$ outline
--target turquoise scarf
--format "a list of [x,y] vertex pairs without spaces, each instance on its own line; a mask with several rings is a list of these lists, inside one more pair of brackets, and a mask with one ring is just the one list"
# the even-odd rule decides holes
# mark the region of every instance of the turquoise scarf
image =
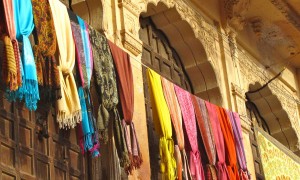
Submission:
[[34,61],[34,57],[32,49],[29,38],[28,38],[34,28],[32,8],[31,0],[14,0],[13,6],[14,12],[14,16],[16,31],[16,36],[19,42],[23,42],[21,60],[22,87],[19,88],[14,95],[9,96],[9,100],[15,101],[17,98],[20,99],[25,98],[25,102],[26,106],[29,110],[36,110],[37,106],[37,103],[40,98],[39,97],[38,83],[37,79],[36,66]]

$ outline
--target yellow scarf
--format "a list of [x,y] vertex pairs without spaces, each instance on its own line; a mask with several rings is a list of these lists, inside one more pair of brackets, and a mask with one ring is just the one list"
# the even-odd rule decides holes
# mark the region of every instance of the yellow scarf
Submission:
[[3,75],[2,73],[3,78],[11,91],[13,91],[17,90],[18,86],[17,79],[17,72],[16,61],[13,46],[11,40],[8,36],[4,36],[3,40],[4,42],[5,47],[4,49],[5,53],[4,54],[5,58],[3,59],[2,70]]
[[57,115],[57,119],[60,128],[74,128],[78,122],[80,122],[82,118],[81,115],[81,108],[79,99],[76,85],[74,77],[72,72],[75,64],[75,46],[72,34],[69,16],[65,5],[58,0],[49,1],[51,7],[57,38],[59,53],[59,64],[58,68],[60,77],[61,91],[62,98],[57,101],[57,108],[58,110]]
[[164,179],[172,180],[176,178],[176,173],[175,175],[176,167],[176,162],[174,158],[174,143],[172,139],[172,128],[170,114],[166,101],[164,97],[161,81],[161,77],[157,73],[152,70],[148,69],[147,72],[148,79],[152,106],[153,118],[153,122],[156,130],[160,137],[160,142],[161,172],[163,173]]

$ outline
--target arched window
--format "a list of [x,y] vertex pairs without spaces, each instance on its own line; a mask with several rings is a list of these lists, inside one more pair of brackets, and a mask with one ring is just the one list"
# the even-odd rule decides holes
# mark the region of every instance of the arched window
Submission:
[[[191,92],[192,92],[192,87],[189,79],[185,72],[181,62],[180,58],[176,52],[171,46],[168,41],[167,37],[163,33],[163,32],[157,29],[151,19],[151,16],[146,18],[141,18],[140,20],[141,28],[139,32],[139,36],[143,43],[142,62],[150,68],[154,70],[164,77],[168,79],[174,83]],[[150,99],[146,74],[146,69],[144,66],[143,71],[144,85],[145,101],[147,121],[147,126],[148,130],[150,157],[151,175],[151,179],[158,179],[160,167],[159,164],[159,138],[154,130],[154,126],[152,118],[152,111]]]

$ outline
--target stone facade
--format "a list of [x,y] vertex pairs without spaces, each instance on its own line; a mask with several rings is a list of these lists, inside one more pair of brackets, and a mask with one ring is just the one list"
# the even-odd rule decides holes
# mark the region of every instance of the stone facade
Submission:
[[[247,115],[245,103],[247,98],[251,98],[264,113],[263,103],[269,104],[274,116],[281,117],[287,125],[280,131],[290,132],[287,136],[291,151],[298,152],[300,135],[299,108],[299,79],[300,75],[299,66],[292,64],[286,65],[286,69],[280,77],[269,83],[265,94],[252,94],[246,97],[245,93],[250,90],[254,90],[262,86],[275,76],[283,66],[276,66],[276,68],[268,68],[261,59],[256,50],[252,50],[251,45],[247,40],[248,36],[244,34],[251,29],[256,37],[264,35],[259,18],[249,18],[248,13],[253,13],[250,7],[254,2],[249,0],[227,0],[207,2],[198,2],[194,0],[105,0],[98,1],[93,0],[73,0],[72,5],[73,9],[94,27],[105,32],[108,38],[129,53],[132,61],[135,87],[135,103],[134,120],[144,160],[142,167],[133,174],[129,179],[150,179],[150,168],[148,142],[147,128],[145,116],[143,84],[141,59],[142,51],[142,42],[139,37],[140,26],[139,21],[140,16],[151,16],[157,28],[163,31],[181,58],[195,89],[195,94],[204,99],[211,97],[211,102],[237,112],[242,116],[243,136],[246,150],[248,165],[253,179],[255,179],[254,167],[249,135],[251,123]],[[189,56],[181,45],[184,41],[188,45],[191,53],[202,52],[199,59],[196,53],[195,64],[190,63]],[[286,8],[286,4],[282,4],[281,0],[277,1],[271,0],[269,6],[276,10],[282,6]],[[286,21],[293,23],[299,16],[292,16],[287,9],[283,14]],[[188,71],[194,67],[198,67],[198,75]],[[200,71],[204,73],[203,79],[198,82]],[[265,114],[264,118],[272,123],[272,118]],[[279,136],[276,128],[269,133]],[[182,39],[177,39],[176,33],[183,35]],[[276,112],[284,113],[284,116],[276,115]],[[299,28],[298,24],[296,20],[294,25]],[[202,81],[207,83],[204,88]],[[274,41],[268,40],[269,44]],[[215,10],[207,13],[211,9]],[[275,105],[275,101],[280,103]]]

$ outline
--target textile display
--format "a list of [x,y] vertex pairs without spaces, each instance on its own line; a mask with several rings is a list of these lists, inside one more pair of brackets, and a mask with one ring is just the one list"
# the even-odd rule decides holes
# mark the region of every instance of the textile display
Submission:
[[236,151],[240,169],[240,177],[242,180],[246,180],[250,179],[250,175],[248,169],[247,170],[246,158],[244,149],[244,145],[242,139],[242,135],[241,124],[240,119],[238,114],[227,110],[227,113],[228,115],[232,126],[235,144]]
[[205,105],[205,101],[193,95],[191,96],[196,116],[197,123],[199,128],[200,132],[204,145],[205,150],[208,157],[209,164],[207,165],[206,166],[206,179],[213,179],[211,180],[217,179],[217,173],[216,173],[214,165],[216,164],[216,151],[214,139],[210,121],[209,120],[208,113]]
[[24,97],[26,106],[30,110],[37,110],[37,103],[40,98],[39,96],[39,92],[37,76],[36,67],[33,53],[30,41],[29,36],[32,32],[34,28],[33,16],[31,0],[15,0],[13,4],[16,35],[16,37],[19,41],[23,43],[22,48],[21,60],[22,64],[23,71],[22,76],[22,87],[20,87],[18,92],[10,98],[10,100],[23,99]]
[[97,126],[100,139],[106,144],[108,140],[108,129],[110,114],[109,112],[113,111],[116,107],[119,101],[118,98],[115,69],[112,57],[106,37],[102,34],[98,32],[90,26],[89,28],[91,45],[92,45],[92,49],[94,61],[94,70],[96,86],[97,91],[100,98],[100,104],[98,110]]
[[218,160],[218,161],[216,164],[217,171],[218,175],[218,179],[227,180],[227,179],[230,180],[226,166],[225,159],[226,155],[225,150],[224,139],[218,118],[216,105],[210,103],[206,101],[205,102],[206,106],[213,132],[213,135],[216,149]]
[[184,176],[188,178],[188,174],[187,165],[185,164],[184,157],[182,157],[180,152],[176,152],[179,150],[180,151],[185,151],[184,147],[184,135],[182,125],[182,116],[180,107],[175,92],[173,83],[162,77],[161,78],[161,79],[164,95],[165,98],[170,112],[171,118],[176,135],[178,146],[175,145],[175,149],[177,166],[177,176],[179,180],[182,179],[182,169],[184,172]]
[[226,154],[226,159],[227,169],[230,179],[234,179],[238,180],[240,179],[237,166],[237,161],[235,145],[233,132],[229,118],[227,114],[226,110],[220,107],[217,107],[218,117],[220,124],[221,129],[223,133],[224,139],[225,148]]
[[202,166],[200,153],[199,150],[197,136],[197,128],[195,116],[195,113],[190,93],[176,85],[174,85],[174,87],[178,100],[181,109],[183,120],[188,138],[191,149],[190,154],[190,165],[191,173],[194,179],[200,180],[205,179],[204,171]]
[[[122,123],[126,142],[127,144],[130,161],[130,165],[128,167],[124,167],[129,174],[135,168],[139,168],[142,162],[142,157],[139,146],[138,140],[136,135],[133,121],[134,101],[134,93],[133,78],[131,65],[129,57],[129,54],[128,54],[116,45],[109,41],[109,44],[115,65],[118,77],[117,80],[117,84],[119,92],[119,95],[121,103],[123,118],[124,123]],[[130,127],[130,132],[125,130],[127,125],[131,126]]]
[[[13,53],[14,55],[15,56],[7,55],[3,55],[6,56],[6,61],[10,61],[6,64],[15,63],[16,65],[16,76],[14,79],[14,74],[12,71],[12,76],[10,79],[10,74],[9,69],[3,69],[5,66],[2,67],[2,72],[5,80],[5,76],[6,78],[6,82],[9,81],[9,87],[8,94],[12,91],[16,91],[22,84],[21,74],[20,59],[19,45],[17,40],[16,37],[16,32],[14,23],[13,4],[11,0],[3,0],[1,4],[2,6],[3,4],[4,11],[1,12],[5,14],[6,15],[1,17],[5,17],[5,21],[1,21],[6,23],[6,27],[7,31],[9,37],[12,42],[13,48],[13,52],[9,49],[6,50],[6,53]],[[7,58],[8,56],[9,58],[8,60]]]
[[261,160],[265,179],[274,179],[278,180],[283,179],[288,179],[290,180],[299,179],[300,175],[300,161],[299,157],[294,154],[288,149],[272,137],[259,128],[256,128],[257,140],[258,145],[261,157]]
[[172,128],[170,114],[167,104],[164,97],[160,76],[157,73],[150,69],[147,69],[147,76],[149,84],[150,93],[152,108],[153,117],[153,121],[155,129],[158,134],[160,138],[159,146],[160,150],[159,149],[160,155],[160,168],[164,178],[170,180],[176,179],[175,169],[176,171],[176,162],[174,158],[174,143],[172,137]]
[[75,47],[71,29],[70,21],[66,7],[58,0],[49,1],[51,8],[54,21],[54,26],[56,31],[58,47],[59,51],[59,64],[58,68],[60,77],[61,91],[62,98],[57,101],[57,119],[60,128],[74,128],[78,122],[80,122],[82,118],[81,115],[81,108],[76,85],[74,77],[72,72],[75,64]]
[[43,91],[41,99],[45,102],[51,102],[60,98],[61,97],[60,90],[60,82],[58,70],[56,61],[55,57],[56,47],[56,32],[55,32],[51,9],[48,0],[32,0],[33,11],[35,28],[37,36],[37,43],[33,48],[37,71],[38,82],[42,91]]

